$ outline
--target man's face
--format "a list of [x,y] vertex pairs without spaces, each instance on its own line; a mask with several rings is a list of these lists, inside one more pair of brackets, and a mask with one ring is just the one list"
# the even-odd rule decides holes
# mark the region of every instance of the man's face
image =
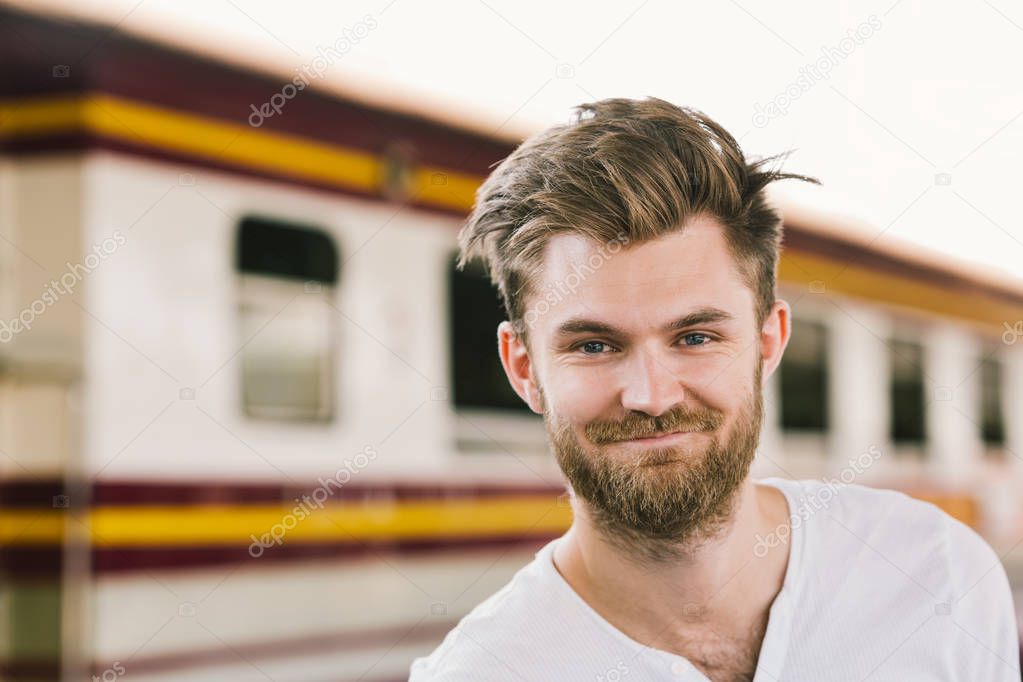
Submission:
[[[729,515],[736,492],[748,474],[759,437],[762,415],[762,375],[761,330],[755,326],[753,293],[743,283],[727,247],[722,226],[714,218],[699,217],[687,224],[685,230],[650,241],[613,250],[577,235],[557,235],[547,244],[543,272],[527,304],[531,361],[539,402],[557,460],[576,494],[584,501],[595,522],[616,538],[683,541],[711,533]],[[655,440],[646,437],[681,431]]]

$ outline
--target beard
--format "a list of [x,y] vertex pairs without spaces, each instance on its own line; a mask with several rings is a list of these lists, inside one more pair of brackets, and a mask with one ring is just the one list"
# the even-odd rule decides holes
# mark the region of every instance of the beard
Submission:
[[[597,447],[595,452],[586,451],[570,423],[560,421],[549,409],[541,388],[540,394],[545,424],[558,463],[576,496],[582,500],[599,533],[625,555],[657,563],[689,557],[700,545],[718,535],[732,518],[740,487],[747,477],[758,444],[763,414],[763,400],[761,384],[762,363],[756,362],[753,384],[727,436],[719,432],[726,416],[717,410],[679,405],[659,416],[632,415],[620,421],[597,421],[587,424],[584,430],[589,441]],[[693,437],[694,445],[653,446],[638,452],[608,452],[606,445],[680,430],[704,432]],[[709,439],[708,445],[694,444]]]

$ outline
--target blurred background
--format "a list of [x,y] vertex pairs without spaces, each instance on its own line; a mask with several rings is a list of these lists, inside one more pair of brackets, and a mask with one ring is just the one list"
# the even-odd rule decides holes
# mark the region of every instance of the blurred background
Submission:
[[432,650],[465,613],[501,586],[572,518],[541,422],[510,390],[497,358],[494,329],[502,317],[494,290],[478,269],[455,270],[456,235],[480,182],[526,135],[567,119],[578,103],[614,96],[655,96],[702,110],[730,130],[751,157],[793,150],[785,168],[819,177],[824,187],[782,182],[771,190],[786,223],[778,290],[794,310],[793,337],[766,394],[767,419],[753,474],[888,486],[935,503],[980,532],[1000,554],[1015,589],[1023,589],[1023,233],[1018,212],[1023,9],[1004,0],[938,5],[917,0],[773,4],[638,1],[614,4],[471,1],[447,3],[98,0],[90,4],[0,1],[0,676],[6,680],[404,680],[411,660]]

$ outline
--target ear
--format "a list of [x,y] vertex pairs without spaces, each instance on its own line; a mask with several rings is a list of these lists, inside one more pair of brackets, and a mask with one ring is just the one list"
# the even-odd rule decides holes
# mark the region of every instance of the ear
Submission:
[[505,320],[500,323],[498,329],[498,350],[504,370],[513,389],[527,404],[533,412],[539,414],[543,412],[534,372],[528,352],[527,346],[509,321]]
[[789,304],[785,300],[778,299],[765,320],[761,332],[761,354],[763,363],[762,388],[780,363],[791,333],[791,312]]

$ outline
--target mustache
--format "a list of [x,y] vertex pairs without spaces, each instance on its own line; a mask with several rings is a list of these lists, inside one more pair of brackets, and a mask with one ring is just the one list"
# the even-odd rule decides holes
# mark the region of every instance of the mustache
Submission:
[[694,410],[679,406],[659,416],[634,415],[619,421],[593,421],[585,427],[585,432],[590,441],[598,445],[632,439],[653,437],[680,431],[710,431],[719,428],[725,419],[722,413],[712,409]]

